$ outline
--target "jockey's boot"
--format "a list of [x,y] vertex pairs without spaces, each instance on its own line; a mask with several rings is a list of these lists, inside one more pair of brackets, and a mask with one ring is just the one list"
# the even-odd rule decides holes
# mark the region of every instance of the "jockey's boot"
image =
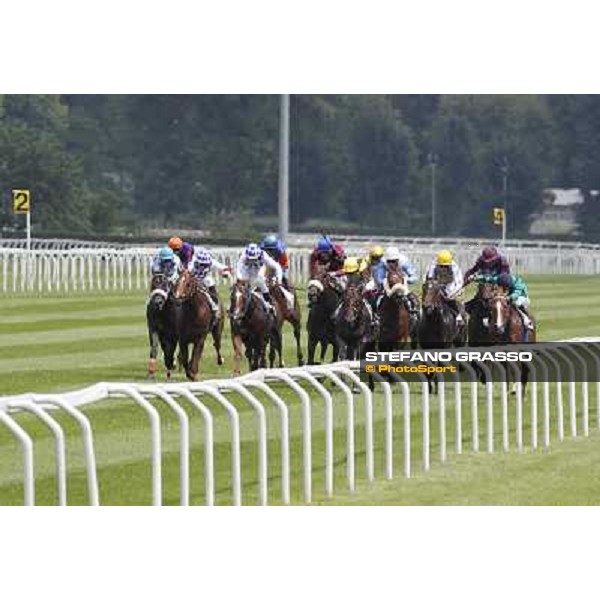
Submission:
[[534,328],[533,322],[529,316],[526,308],[521,306],[522,307],[516,307],[518,312],[522,319],[524,325],[528,330],[532,331]]
[[285,289],[289,291],[290,289],[289,282],[287,277],[283,276],[282,279],[282,285]]
[[219,298],[218,293],[215,285],[208,287],[207,291],[210,299],[212,301],[211,308],[213,311],[214,319],[217,320],[221,317],[219,305]]

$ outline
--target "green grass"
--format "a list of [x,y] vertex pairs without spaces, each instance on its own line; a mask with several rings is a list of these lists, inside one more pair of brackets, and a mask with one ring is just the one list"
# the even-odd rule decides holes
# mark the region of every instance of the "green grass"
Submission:
[[[421,473],[421,418],[419,393],[412,394],[412,455],[414,478],[402,479],[402,414],[395,405],[395,481],[383,482],[383,414],[380,393],[375,394],[376,483],[366,485],[362,397],[357,395],[356,462],[359,488],[356,494],[345,495],[345,403],[335,390],[335,503],[388,504],[586,504],[599,502],[597,469],[600,441],[595,431],[590,438],[556,444],[554,429],[551,452],[514,453],[514,402],[510,407],[512,452],[505,454],[473,454],[470,450],[470,416],[466,386],[463,399],[464,456],[454,455],[453,395],[447,392],[447,423],[449,459],[443,466],[439,463],[437,400],[432,399],[432,471]],[[101,381],[145,381],[148,348],[143,294],[127,292],[64,296],[3,296],[0,311],[0,395],[34,392],[54,392],[76,389]],[[106,504],[146,504],[150,502],[149,429],[145,413],[128,401],[116,399],[87,406],[85,411],[93,423],[98,460],[101,501]],[[532,306],[539,323],[539,339],[551,340],[598,333],[600,282],[597,277],[528,277]],[[19,414],[16,419],[35,437],[37,503],[55,503],[53,440],[48,431],[29,415]],[[0,431],[0,504],[22,503],[22,468],[20,448],[3,427]],[[241,415],[243,492],[244,504],[257,502],[257,456],[254,413],[238,398],[231,396]],[[178,504],[178,425],[172,414],[158,403],[163,423],[164,503]],[[215,416],[216,487],[218,504],[231,502],[229,428],[224,410],[207,400]],[[80,436],[68,417],[57,415],[68,435],[69,502],[76,504],[87,502]],[[313,488],[316,502],[324,502],[324,440],[322,403],[313,401]],[[293,503],[301,502],[301,447],[299,402],[287,391],[280,389],[290,408]],[[203,503],[203,431],[200,417],[190,410],[192,438],[191,459],[192,503]],[[269,502],[280,502],[278,421],[276,411],[266,402],[269,433]],[[211,345],[207,345],[201,367],[202,378],[231,376],[231,342],[227,325],[224,337],[226,365],[218,368]],[[291,330],[286,325],[285,352],[287,365],[296,364]],[[499,403],[495,403],[496,449],[501,448]],[[480,400],[480,445],[484,449],[485,411]],[[525,406],[525,439],[528,444],[530,433],[529,402]],[[592,400],[591,423],[596,424],[596,406]],[[590,398],[595,400],[595,386],[591,386]]]

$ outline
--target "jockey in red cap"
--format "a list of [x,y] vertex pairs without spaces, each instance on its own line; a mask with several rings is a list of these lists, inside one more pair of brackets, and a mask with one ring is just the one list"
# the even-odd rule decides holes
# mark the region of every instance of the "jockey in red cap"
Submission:
[[499,275],[505,273],[510,274],[510,267],[506,258],[496,247],[490,246],[486,246],[477,260],[474,266],[469,269],[465,274],[465,283],[469,283],[478,275],[489,278],[495,281]]

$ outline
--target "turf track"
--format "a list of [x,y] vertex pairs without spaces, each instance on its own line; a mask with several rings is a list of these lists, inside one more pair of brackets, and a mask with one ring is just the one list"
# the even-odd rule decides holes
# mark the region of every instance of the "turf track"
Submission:
[[[0,395],[35,391],[62,391],[83,387],[99,381],[144,381],[147,354],[147,343],[144,316],[144,295],[135,293],[38,297],[8,296],[0,298]],[[381,403],[376,395],[375,448],[377,482],[369,487],[363,483],[355,496],[343,495],[345,466],[343,455],[345,442],[343,410],[335,408],[336,503],[480,504],[487,503],[597,503],[600,498],[599,468],[600,438],[593,426],[591,439],[553,443],[550,456],[542,453],[455,456],[450,451],[448,464],[440,465],[436,454],[437,424],[433,400],[432,441],[432,472],[420,474],[420,412],[417,394],[413,403],[413,466],[416,477],[408,481],[401,478],[401,413],[396,411],[395,481],[383,483],[383,427]],[[149,435],[147,421],[142,411],[121,400],[112,400],[85,409],[93,422],[98,456],[101,502],[117,504],[144,504],[150,501],[149,470]],[[539,322],[539,339],[558,339],[600,333],[600,280],[596,277],[528,277],[534,312]],[[37,503],[55,503],[53,443],[48,431],[25,414],[17,418],[36,438]],[[20,449],[5,431],[0,429],[0,504],[22,503]],[[165,503],[178,503],[178,429],[172,414],[163,410]],[[238,403],[241,413],[244,489],[244,503],[256,502],[256,451],[253,415],[244,404]],[[229,430],[225,416],[217,406],[210,405],[217,417],[215,435],[218,503],[229,503]],[[66,419],[59,417],[68,432],[69,492],[70,503],[86,503],[85,485],[79,438],[75,427]],[[192,428],[192,503],[203,503],[202,430],[200,419],[190,412]],[[302,501],[299,487],[301,466],[300,411],[296,400],[290,401],[293,502]],[[314,489],[316,501],[324,500],[322,406],[314,402]],[[270,503],[280,501],[276,414],[269,408],[267,412],[271,437],[269,444]],[[212,347],[207,346],[202,366],[204,377],[231,375],[231,344],[227,326],[224,339],[226,366],[217,368]],[[362,399],[357,395],[357,478],[364,478]],[[449,451],[454,445],[452,396],[447,397],[447,424]],[[295,364],[291,330],[286,326],[286,363]],[[470,450],[470,413],[464,408],[464,450]],[[529,418],[526,404],[525,439],[529,440]],[[591,423],[596,424],[596,405],[592,402]],[[480,428],[483,436],[483,411],[480,412]],[[593,385],[589,397],[596,398]],[[498,431],[495,446],[500,447]]]

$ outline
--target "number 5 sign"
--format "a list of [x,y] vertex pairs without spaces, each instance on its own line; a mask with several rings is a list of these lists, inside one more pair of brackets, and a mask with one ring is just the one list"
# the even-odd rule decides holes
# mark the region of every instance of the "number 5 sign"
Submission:
[[31,199],[30,190],[18,189],[12,190],[13,210],[14,214],[29,214],[31,210]]

